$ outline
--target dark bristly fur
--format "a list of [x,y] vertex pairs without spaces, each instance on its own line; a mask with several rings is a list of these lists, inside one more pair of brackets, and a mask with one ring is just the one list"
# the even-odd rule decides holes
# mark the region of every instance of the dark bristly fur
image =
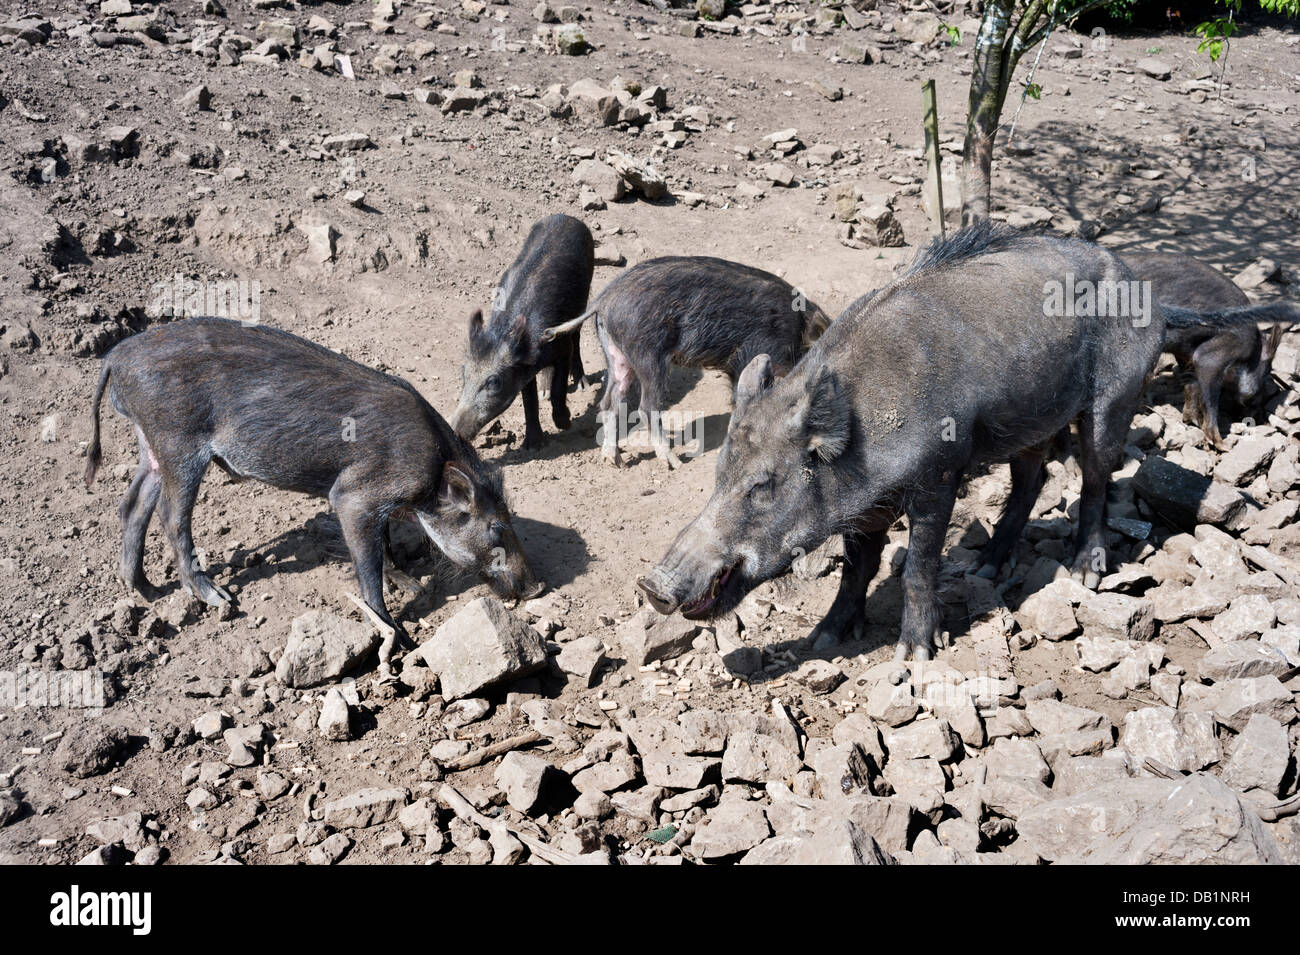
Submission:
[[1225,386],[1251,411],[1269,397],[1271,365],[1281,334],[1280,324],[1261,332],[1256,322],[1294,323],[1300,315],[1300,306],[1288,302],[1250,307],[1248,297],[1232,281],[1208,265],[1181,253],[1155,252],[1129,252],[1122,257],[1139,278],[1151,283],[1153,293],[1165,312],[1167,329],[1164,350],[1175,357],[1183,373],[1194,380],[1185,383],[1183,418],[1200,426],[1214,445],[1221,446],[1220,396]]
[[[779,373],[787,372],[829,325],[829,317],[787,282],[763,270],[715,258],[674,256],[647,260],[624,273],[604,288],[586,314],[594,316],[608,371],[600,408],[606,436],[605,455],[617,461],[615,417],[621,404],[632,404],[639,386],[641,419],[658,435],[659,415],[665,406],[670,366],[699,367],[723,371],[734,383],[746,364],[758,354],[769,354]],[[655,451],[672,465],[676,463],[665,440]]]
[[1136,402],[1164,338],[1164,320],[1157,306],[1146,323],[1131,318],[1045,317],[1045,288],[1069,275],[1094,283],[1131,281],[1132,274],[1115,255],[1088,242],[1025,234],[987,222],[932,244],[898,280],[850,305],[784,379],[776,379],[767,356],[756,357],[739,378],[731,425],[719,457],[715,491],[701,514],[681,532],[667,554],[639,583],[657,610],[706,617],[733,609],[748,590],[785,572],[796,555],[811,552],[833,533],[844,533],[846,566],[837,598],[813,636],[831,641],[859,631],[863,621],[865,590],[878,567],[889,524],[904,513],[910,522],[900,649],[927,655],[941,628],[936,578],[946,530],[963,476],[978,462],[1010,461],[1013,488],[1004,514],[983,555],[986,577],[996,572],[1020,536],[1042,482],[1044,451],[1059,431],[1077,419],[1081,431],[1083,483],[1074,567],[1092,585],[1102,567],[1105,496],[1110,472],[1119,459]]
[[586,305],[594,268],[594,241],[588,228],[578,219],[557,213],[533,225],[519,254],[500,280],[491,313],[485,323],[479,311],[470,318],[467,356],[462,369],[462,393],[451,423],[459,435],[470,440],[495,418],[502,414],[522,391],[525,414],[524,449],[538,448],[544,440],[539,413],[539,389],[549,392],[553,424],[561,431],[572,425],[567,403],[570,380],[578,387],[586,385],[580,350],[580,327],[555,338],[546,334],[549,329],[580,314]]
[[386,624],[400,630],[384,605],[382,582],[384,528],[390,516],[412,516],[455,563],[476,568],[502,595],[516,596],[537,586],[509,522],[499,473],[485,465],[411,385],[281,330],[203,317],[159,326],[121,342],[105,357],[92,408],[94,425],[85,479],[92,482],[99,459],[99,402],[106,389],[114,408],[133,424],[140,446],[140,465],[119,508],[124,527],[120,574],[127,584],[148,594],[152,591],[143,570],[144,541],[155,504],[161,502],[163,523],[183,584],[201,599],[218,606],[231,600],[196,563],[191,530],[191,514],[205,470],[214,461],[236,479],[252,478],[282,489],[328,498],[338,516],[366,604]]

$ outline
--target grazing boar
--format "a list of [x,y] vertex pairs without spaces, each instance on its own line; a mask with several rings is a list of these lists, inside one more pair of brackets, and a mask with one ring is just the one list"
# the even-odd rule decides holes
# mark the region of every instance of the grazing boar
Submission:
[[[1185,384],[1183,419],[1200,427],[1215,447],[1223,447],[1220,423],[1220,395],[1225,385],[1235,392],[1243,408],[1261,404],[1269,397],[1271,364],[1281,339],[1282,325],[1274,325],[1262,331],[1257,325],[1249,323],[1222,328],[1204,325],[1168,329],[1164,350],[1174,356],[1181,370],[1194,378]],[[1246,294],[1229,279],[1208,265],[1182,253],[1154,252],[1128,252],[1122,257],[1138,278],[1151,283],[1156,300],[1163,304],[1198,311],[1206,311],[1250,305]]]
[[594,241],[587,226],[573,217],[557,214],[537,222],[530,231],[520,254],[500,279],[489,318],[485,321],[481,311],[474,311],[469,324],[468,353],[462,369],[462,393],[451,422],[457,434],[468,441],[508,408],[522,391],[525,416],[524,449],[538,449],[544,440],[539,413],[539,383],[544,397],[549,397],[554,426],[563,432],[572,425],[566,401],[570,380],[579,388],[586,385],[580,352],[580,327],[559,336],[546,336],[547,330],[580,314],[586,306],[594,268]]
[[[848,307],[786,377],[778,379],[767,355],[753,357],[737,383],[735,411],[717,462],[715,490],[701,514],[682,530],[663,558],[638,583],[656,610],[704,619],[732,609],[751,588],[786,571],[796,555],[812,551],[832,534],[844,534],[845,566],[838,594],[812,638],[824,645],[859,632],[862,625],[866,587],[876,572],[890,523],[906,514],[910,538],[903,576],[905,600],[898,650],[927,659],[941,632],[937,579],[944,538],[963,476],[978,462],[1010,461],[1012,489],[1005,511],[981,558],[987,568],[999,568],[1020,536],[1042,483],[1044,452],[1060,430],[1077,420],[1081,441],[1082,491],[1074,563],[1075,575],[1094,588],[1106,566],[1103,535],[1108,478],[1118,460],[1142,387],[1163,343],[1165,320],[1159,305],[1143,299],[1130,271],[1113,253],[1083,241],[1024,234],[983,222],[932,244],[899,279]],[[1063,297],[1063,287],[1094,289],[1091,305]]]
[[139,443],[139,465],[119,509],[124,531],[118,572],[126,584],[151,598],[154,593],[143,568],[145,537],[155,505],[161,504],[162,521],[184,588],[212,606],[222,606],[232,599],[198,564],[191,531],[191,515],[204,473],[212,461],[237,480],[252,478],[276,487],[327,498],[338,517],[365,604],[387,631],[381,653],[381,671],[386,674],[395,634],[402,630],[385,607],[382,582],[385,528],[391,516],[412,518],[452,563],[475,570],[503,597],[531,596],[541,592],[514,531],[499,478],[407,382],[375,371],[288,332],[219,319],[199,318],[159,326],[120,342],[104,359],[92,406],[93,427],[85,477],[91,485],[101,458],[99,407],[106,390],[113,407],[131,422]]

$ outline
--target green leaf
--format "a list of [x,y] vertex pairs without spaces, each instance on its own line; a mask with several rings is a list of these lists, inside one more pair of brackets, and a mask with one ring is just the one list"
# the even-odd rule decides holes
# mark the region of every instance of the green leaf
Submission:
[[955,46],[960,44],[961,36],[961,32],[959,28],[946,23],[940,23],[941,27],[948,37],[950,46]]
[[1041,85],[1037,83],[1028,83],[1025,88],[1025,94],[1030,98],[1037,100],[1041,99],[1042,91]]

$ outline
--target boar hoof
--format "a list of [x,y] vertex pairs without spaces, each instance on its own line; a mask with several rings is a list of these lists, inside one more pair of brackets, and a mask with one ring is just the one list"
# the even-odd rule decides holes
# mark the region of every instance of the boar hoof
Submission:
[[574,391],[585,390],[591,382],[587,375],[581,375],[574,378],[573,387],[569,390]]
[[572,420],[571,415],[567,409],[555,408],[552,413],[552,419],[555,426],[558,430],[563,431],[568,430],[572,424]]
[[627,466],[627,461],[619,451],[615,450],[611,452],[602,449],[599,453],[598,460],[603,464],[610,465],[617,468],[623,468]]
[[186,591],[211,607],[222,608],[232,602],[232,598],[228,592],[216,584],[209,578],[205,576],[197,576],[192,582],[185,585]]
[[545,435],[541,433],[536,433],[531,435],[526,434],[522,446],[523,450],[537,450],[543,447],[545,443]]
[[1071,576],[1078,583],[1087,589],[1097,591],[1101,578],[1097,571],[1090,569],[1078,569],[1073,572]]
[[929,661],[932,657],[931,647],[924,645],[914,645],[905,639],[900,639],[896,647],[895,654],[893,659],[894,663],[901,663],[909,659],[909,652],[912,659],[919,662]]
[[845,624],[840,625],[824,620],[809,635],[808,642],[812,650],[817,652],[829,650],[842,643],[862,639],[863,622],[860,615]]
[[656,452],[660,460],[664,462],[670,471],[681,467],[683,463],[680,457],[674,451],[669,448],[657,448]]

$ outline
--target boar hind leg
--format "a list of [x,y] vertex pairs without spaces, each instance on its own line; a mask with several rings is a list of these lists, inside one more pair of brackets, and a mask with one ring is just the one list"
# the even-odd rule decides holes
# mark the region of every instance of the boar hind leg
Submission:
[[827,614],[810,635],[809,640],[814,650],[827,649],[841,642],[860,639],[864,622],[866,589],[878,571],[882,551],[887,538],[885,529],[868,533],[854,532],[844,534],[844,564],[838,592]]
[[983,551],[981,564],[975,574],[988,579],[994,579],[1018,542],[1042,487],[1044,476],[1043,462],[1045,447],[1024,450],[1010,461],[1011,491],[1003,514],[990,541]]
[[943,483],[933,488],[918,491],[908,508],[909,544],[903,574],[904,605],[901,628],[895,660],[905,660],[910,652],[917,661],[930,660],[932,648],[942,645],[940,604],[937,594],[937,581],[942,550],[961,478],[960,471],[944,475]]
[[182,463],[178,469],[163,467],[162,472],[162,493],[161,502],[163,525],[174,553],[183,587],[210,606],[220,607],[231,602],[232,598],[225,590],[215,584],[201,566],[194,548],[191,525],[193,509],[208,460],[195,458]]
[[391,674],[389,664],[398,636],[405,638],[405,632],[387,610],[383,594],[384,543],[384,522],[379,516],[381,509],[359,495],[339,490],[338,485],[330,493],[330,501],[338,517],[346,545],[349,549],[362,598],[383,638],[379,651],[379,668],[381,678],[387,679]]
[[1222,450],[1224,446],[1219,421],[1222,386],[1223,379],[1231,359],[1224,361],[1215,353],[1203,359],[1199,354],[1195,365],[1196,387],[1199,398],[1201,415],[1198,423],[1214,448]]
[[672,449],[669,434],[665,432],[662,419],[662,410],[666,399],[668,370],[666,365],[655,369],[641,378],[642,392],[640,407],[641,415],[646,424],[652,446],[657,458],[671,470],[681,466],[682,461]]
[[125,584],[151,600],[156,591],[144,575],[143,560],[147,530],[159,496],[161,482],[158,466],[141,432],[137,431],[140,447],[140,464],[118,509],[123,529],[123,536],[119,567],[119,575]]
[[1095,590],[1108,569],[1103,534],[1106,511],[1106,496],[1111,473],[1121,454],[1135,403],[1131,400],[1102,401],[1079,420],[1081,455],[1082,484],[1073,572],[1074,578],[1086,587]]
[[622,421],[626,421],[626,399],[634,381],[631,368],[621,350],[601,330],[601,340],[607,363],[606,381],[600,404],[601,460],[620,467],[626,464],[619,455],[618,444]]

